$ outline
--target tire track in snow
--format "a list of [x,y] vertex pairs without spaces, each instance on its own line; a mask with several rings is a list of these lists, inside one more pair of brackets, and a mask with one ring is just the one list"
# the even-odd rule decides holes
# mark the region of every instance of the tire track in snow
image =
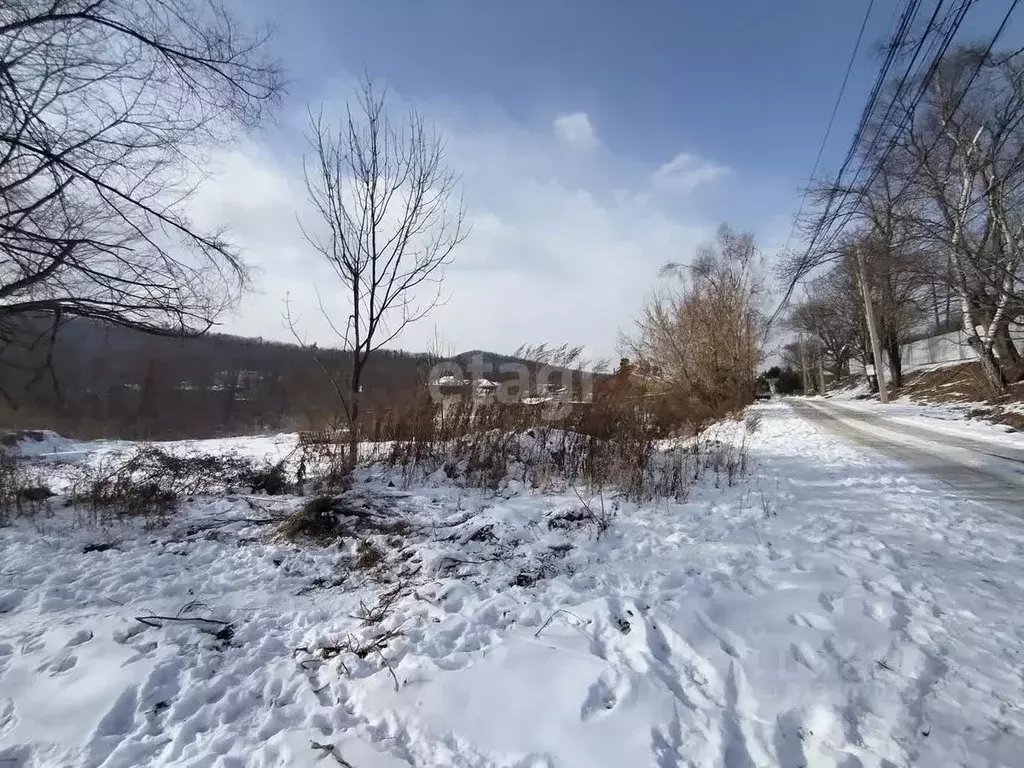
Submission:
[[890,423],[879,415],[862,413],[795,399],[788,399],[787,403],[804,418],[847,441],[883,454],[898,461],[906,467],[933,476],[966,500],[976,501],[1019,517],[1024,511],[1024,457],[1024,451],[991,447],[973,440],[960,439],[894,422]]

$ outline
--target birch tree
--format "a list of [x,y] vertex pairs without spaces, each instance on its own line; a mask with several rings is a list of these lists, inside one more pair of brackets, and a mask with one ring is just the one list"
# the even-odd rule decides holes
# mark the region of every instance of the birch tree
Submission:
[[1008,384],[1004,367],[1017,356],[1008,332],[1009,323],[1020,314],[1021,262],[1024,233],[1021,203],[1021,186],[1024,181],[1024,91],[1020,56],[1013,56],[1002,59],[969,49],[959,51],[945,62],[930,86],[924,106],[913,115],[913,122],[903,149],[916,163],[911,180],[926,203],[920,221],[922,235],[939,243],[947,252],[951,287],[958,299],[964,335],[978,357],[990,389],[1000,393]]

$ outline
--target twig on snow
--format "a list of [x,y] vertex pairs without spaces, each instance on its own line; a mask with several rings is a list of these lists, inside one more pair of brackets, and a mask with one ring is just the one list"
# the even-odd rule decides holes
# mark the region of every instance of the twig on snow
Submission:
[[534,638],[538,638],[543,631],[554,619],[559,614],[565,614],[572,617],[580,623],[574,627],[579,629],[581,625],[585,625],[589,623],[577,615],[565,609],[555,609],[548,618],[537,631]]
[[344,768],[356,768],[352,764],[343,758],[336,750],[333,744],[322,744],[311,740],[310,744],[313,749],[325,753],[320,757],[325,757],[330,756],[340,765]]
[[183,605],[176,614],[177,617],[183,617],[183,614],[190,613],[202,608],[209,608],[207,604],[197,600],[193,600]]
[[374,647],[374,649],[380,658],[385,667],[388,669],[393,679],[396,692],[400,691],[400,684],[396,674],[391,664],[383,654],[379,648],[380,647]]

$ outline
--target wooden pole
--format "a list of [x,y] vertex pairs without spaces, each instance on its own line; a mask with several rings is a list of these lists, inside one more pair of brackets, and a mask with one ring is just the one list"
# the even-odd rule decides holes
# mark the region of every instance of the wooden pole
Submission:
[[866,263],[862,247],[858,244],[854,246],[857,258],[858,274],[864,302],[866,319],[871,343],[875,374],[878,384],[880,402],[884,404],[888,403],[888,398],[880,338],[877,327],[873,304],[870,297],[870,291],[868,285]]
[[819,387],[819,394],[824,395],[826,390],[825,379],[825,374],[823,358],[824,354],[824,345],[821,338],[816,315],[813,317],[815,338],[817,339],[817,368]]
[[810,393],[811,384],[808,371],[804,336],[802,331],[799,336],[799,348],[804,394],[807,397]]

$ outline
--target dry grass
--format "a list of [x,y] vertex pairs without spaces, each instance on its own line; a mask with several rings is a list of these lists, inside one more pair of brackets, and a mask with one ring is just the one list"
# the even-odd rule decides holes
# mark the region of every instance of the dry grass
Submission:
[[7,525],[14,519],[20,517],[33,517],[49,509],[50,499],[55,495],[44,482],[41,474],[30,469],[25,462],[16,452],[0,446],[0,525]]
[[[1024,432],[1024,413],[1007,407],[1024,403],[1024,381],[1017,380],[997,402],[991,401],[988,386],[978,362],[966,363],[910,372],[904,376],[904,385],[898,393],[916,402],[956,404],[971,403],[989,403],[971,411],[969,415],[973,418],[982,418],[997,424],[1002,424]],[[1009,371],[1011,380],[1015,378],[1020,379],[1024,370]]]
[[199,496],[221,495],[242,489],[275,496],[292,489],[283,462],[258,464],[236,457],[210,454],[174,455],[152,445],[143,445],[127,455],[111,457],[96,465],[82,468],[67,497],[69,502],[89,510],[94,522],[107,523],[133,518],[145,518],[151,521],[160,521],[178,510],[183,500]]
[[334,507],[336,500],[332,497],[316,497],[307,502],[281,524],[279,532],[288,541],[309,540],[325,545],[330,544],[341,536],[341,525]]
[[686,499],[694,482],[707,470],[730,473],[724,482],[731,485],[746,463],[734,447],[693,439],[685,449],[662,451],[660,441],[670,437],[695,438],[699,426],[680,417],[679,412],[666,409],[656,399],[633,398],[618,392],[586,404],[575,404],[557,419],[545,419],[542,408],[498,403],[474,407],[461,401],[443,409],[426,399],[405,410],[395,412],[389,420],[379,420],[375,430],[384,448],[372,459],[390,468],[394,479],[405,488],[440,470],[457,485],[498,491],[511,480],[534,488],[562,490],[580,484],[593,496],[610,487],[629,500],[642,501],[657,498]]
[[904,375],[904,385],[898,393],[916,401],[942,403],[982,402],[988,399],[989,389],[978,362],[969,362],[963,364],[913,371]]

